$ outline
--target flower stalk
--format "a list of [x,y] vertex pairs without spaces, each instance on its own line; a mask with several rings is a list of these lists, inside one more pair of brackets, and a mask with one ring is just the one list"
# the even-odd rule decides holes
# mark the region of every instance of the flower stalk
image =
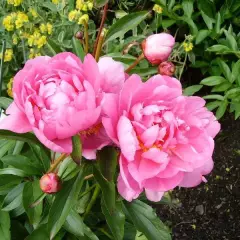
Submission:
[[103,29],[100,35],[100,37],[98,43],[96,52],[95,57],[96,61],[98,61],[100,57],[103,44],[105,37],[106,33],[105,35],[106,31],[103,30],[105,29]]
[[53,164],[51,166],[47,173],[50,173],[54,171],[63,160],[65,160],[68,155],[64,153],[62,154],[61,155],[61,156],[55,160]]
[[89,41],[88,28],[88,24],[84,19],[83,23],[84,27],[84,32],[85,46],[84,44],[85,48],[85,53],[87,54],[89,51]]
[[135,62],[126,69],[125,72],[128,73],[142,61],[145,57],[143,53],[135,60]]
[[103,14],[99,30],[96,41],[94,45],[94,47],[93,56],[97,55],[96,54],[99,42],[103,29],[107,14],[108,6],[108,5],[107,3],[104,7]]

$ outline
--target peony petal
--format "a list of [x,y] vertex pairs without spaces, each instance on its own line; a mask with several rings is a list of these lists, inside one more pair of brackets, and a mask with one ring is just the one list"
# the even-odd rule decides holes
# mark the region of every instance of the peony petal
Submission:
[[155,125],[149,128],[145,131],[144,132],[141,136],[142,137],[140,137],[143,143],[146,147],[150,147],[154,144],[157,139],[159,132],[159,125]]
[[0,121],[0,129],[10,130],[10,131],[18,133],[24,133],[32,131],[32,127],[29,122],[25,114],[16,106],[15,102],[13,102],[9,107],[6,112],[7,114],[11,114]]
[[149,200],[155,202],[159,202],[162,198],[164,194],[164,192],[161,192],[153,191],[149,189],[145,189],[146,196],[148,199]]

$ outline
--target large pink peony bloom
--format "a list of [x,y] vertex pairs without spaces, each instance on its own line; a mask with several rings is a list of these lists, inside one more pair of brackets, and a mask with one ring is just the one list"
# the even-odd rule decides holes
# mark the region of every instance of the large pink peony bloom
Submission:
[[103,58],[97,63],[91,55],[87,55],[83,63],[73,53],[61,53],[51,58],[46,56],[36,58],[27,62],[22,70],[18,72],[14,79],[13,91],[14,97],[14,102],[7,110],[8,115],[0,124],[0,128],[10,130],[17,133],[23,133],[33,131],[42,143],[54,151],[61,152],[70,153],[72,149],[71,137],[79,132],[83,142],[83,155],[89,159],[95,159],[95,151],[110,143],[110,139],[107,136],[101,123],[101,117],[103,113],[102,104],[107,96],[117,94],[120,90],[125,80],[124,68],[122,64],[114,61],[110,58]]
[[214,143],[213,139],[220,129],[220,125],[216,120],[213,114],[204,107],[205,101],[199,97],[188,97],[182,96],[182,90],[180,82],[176,79],[166,76],[156,75],[143,84],[140,77],[136,75],[132,75],[125,83],[119,97],[112,98],[111,105],[108,110],[108,117],[103,117],[103,124],[108,134],[111,138],[121,149],[120,164],[120,174],[118,180],[118,188],[119,192],[126,200],[131,201],[137,198],[144,189],[148,199],[154,201],[159,201],[165,192],[178,186],[187,187],[193,187],[207,180],[203,177],[212,170],[213,166],[212,156],[214,147]]

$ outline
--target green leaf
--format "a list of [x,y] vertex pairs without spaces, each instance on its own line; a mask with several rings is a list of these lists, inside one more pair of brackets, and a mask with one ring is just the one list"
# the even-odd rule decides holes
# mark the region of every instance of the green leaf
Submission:
[[50,238],[53,239],[60,229],[65,222],[68,215],[71,209],[76,202],[77,200],[78,195],[83,184],[84,179],[85,175],[85,171],[86,165],[82,165],[79,173],[76,179],[69,181],[64,183],[61,191],[56,194],[56,197],[54,201],[50,210],[48,222],[48,226],[50,231]]
[[42,225],[31,233],[27,238],[24,239],[27,240],[43,240],[47,239],[45,240],[49,239],[49,234],[47,228],[47,224],[43,224],[45,225]]
[[82,44],[79,39],[78,39],[75,37],[73,37],[72,40],[73,49],[73,53],[75,53],[83,62],[85,55],[85,54]]
[[193,11],[193,1],[191,0],[183,0],[182,5],[184,12],[185,15],[189,18],[191,18]]
[[13,101],[12,99],[4,97],[0,97],[0,108],[7,109],[9,106]]
[[14,148],[15,142],[16,141],[6,141],[2,144],[4,145],[1,145],[0,150],[0,158],[1,158],[10,150]]
[[195,41],[196,45],[199,44],[206,38],[210,35],[211,31],[206,29],[202,30],[200,30],[197,35],[196,38],[196,43]]
[[92,231],[88,226],[83,223],[84,229],[84,234],[86,234],[82,237],[78,237],[78,240],[90,240],[88,239],[93,240],[99,240],[99,239]]
[[218,65],[219,65],[221,70],[222,70],[223,74],[228,81],[231,82],[231,71],[227,64],[222,60],[219,58],[217,59]]
[[146,236],[148,240],[170,240],[171,238],[169,231],[165,225],[163,224],[154,211],[150,206],[138,200],[136,200],[130,203],[125,202],[125,209],[124,209],[131,218],[131,219],[137,230],[141,232]]
[[213,87],[212,92],[223,92],[229,89],[232,85],[230,82],[225,82],[223,83]]
[[109,31],[108,31],[106,36],[105,43],[112,40],[122,36],[127,32],[132,29],[134,29],[138,25],[148,16],[148,12],[146,11],[141,11],[143,12],[132,13],[127,15],[120,19],[110,27]]
[[19,184],[20,184],[20,183],[22,179],[21,177],[12,175],[0,175],[0,195],[5,195],[15,186]]
[[101,7],[108,3],[109,0],[95,0],[96,7]]
[[221,16],[220,12],[218,12],[216,18],[216,20],[215,29],[214,29],[217,34],[221,33],[220,32],[221,22]]
[[240,92],[240,87],[236,88],[234,88],[229,90],[229,91],[226,92],[225,97],[230,98],[228,99],[233,99],[239,96]]
[[162,27],[165,29],[170,27],[171,26],[176,23],[176,20],[168,19],[164,20],[162,20],[161,23],[162,23]]
[[214,95],[209,95],[202,97],[205,99],[210,100],[214,99],[222,101],[224,100],[224,97],[222,95],[218,95],[216,94]]
[[31,133],[17,134],[13,132],[6,130],[0,130],[0,139],[15,140],[23,141],[24,142],[33,143],[38,145],[42,147],[42,145],[36,137],[32,134]]
[[238,45],[236,40],[233,35],[231,35],[228,31],[224,30],[225,36],[226,34],[226,39],[228,43],[229,47],[230,45],[231,50],[236,51],[238,51]]
[[221,102],[222,101],[212,101],[214,102],[210,102],[206,104],[206,108],[207,107],[209,111],[213,111],[215,109],[220,106]]
[[9,214],[8,212],[0,211],[0,232],[1,240],[11,240],[10,229],[10,219]]
[[203,19],[207,26],[209,30],[212,30],[213,28],[213,24],[215,21],[216,20],[208,16],[202,11],[201,10],[201,14]]
[[21,183],[15,187],[8,193],[4,199],[3,204],[2,210],[5,211],[10,211],[18,207],[22,204],[22,194],[25,183]]
[[122,210],[122,203],[117,201],[116,206],[114,211],[111,215],[107,209],[105,202],[102,197],[101,205],[102,211],[105,216],[107,223],[114,237],[114,239],[118,240],[122,240],[124,235],[124,231],[125,217]]
[[64,224],[64,228],[69,232],[78,237],[80,236],[84,236],[84,228],[83,221],[81,217],[76,211],[72,210],[71,211],[69,215],[68,215],[65,223]]
[[240,73],[240,60],[239,60],[235,63],[234,64],[232,70],[231,82],[233,82],[239,77]]
[[23,171],[18,169],[12,168],[3,168],[5,169],[0,169],[0,175],[13,175],[21,177],[25,177],[30,176]]
[[192,95],[200,90],[202,90],[200,89],[204,86],[202,85],[194,85],[189,87],[188,86],[185,90],[184,88],[183,94],[186,96],[192,96]]
[[167,4],[168,8],[168,11],[171,11],[175,3],[175,0],[169,0]]
[[81,140],[79,135],[76,135],[72,137],[72,142],[73,150],[71,154],[71,156],[75,163],[77,163],[79,165],[81,163],[82,155],[82,145]]
[[206,78],[201,81],[200,84],[202,84],[208,86],[214,86],[222,83],[227,81],[226,79],[220,76],[212,76],[207,78]]
[[57,12],[58,10],[56,6],[56,5],[51,2],[46,2],[42,3],[42,6],[52,11],[53,12]]
[[31,224],[36,224],[40,222],[42,211],[42,206],[43,206],[42,202],[39,202],[39,204],[33,208],[32,209],[31,204],[37,200],[41,195],[42,197],[42,192],[40,188],[39,181],[40,180],[36,180],[33,182],[27,182],[24,187],[23,192],[23,206],[28,216],[29,220]]
[[223,53],[227,51],[231,51],[230,50],[227,46],[219,44],[215,45],[214,45],[206,49],[206,51],[212,52]]
[[228,102],[229,101],[225,100],[222,102],[221,103],[216,112],[216,117],[218,120],[223,116],[226,111],[228,104]]
[[197,1],[198,7],[199,9],[210,18],[214,18],[215,16],[215,11],[216,13],[215,7],[212,1],[210,0],[199,0]]
[[93,173],[93,174],[96,180],[99,184],[101,188],[103,194],[103,198],[105,202],[107,208],[110,214],[111,214],[114,212],[116,199],[115,184],[112,182],[107,181],[95,165],[94,164]]
[[104,178],[111,182],[112,181],[114,180],[114,176],[115,176],[118,158],[118,153],[114,147],[110,146],[107,146],[102,149],[103,150],[98,151],[97,156],[97,161],[99,165],[100,171]]
[[28,175],[41,175],[44,170],[39,164],[38,162],[34,161],[32,160],[34,159],[30,159],[24,156],[18,155],[7,155],[1,159],[2,162],[8,165],[14,166],[13,167],[21,170],[27,174]]
[[58,44],[53,40],[52,41],[49,37],[46,44],[46,45],[51,53],[51,56],[53,56],[57,54],[57,53],[61,53],[62,51]]

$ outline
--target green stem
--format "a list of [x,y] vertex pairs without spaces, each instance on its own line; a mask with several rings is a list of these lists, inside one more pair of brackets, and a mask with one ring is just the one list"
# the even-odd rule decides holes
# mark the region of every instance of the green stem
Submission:
[[109,238],[112,239],[114,238],[106,231],[102,228],[97,229],[100,231]]
[[68,155],[66,154],[62,154],[59,158],[55,160],[53,164],[51,166],[47,173],[49,173],[53,172],[64,159],[67,158]]
[[83,21],[84,28],[84,32],[85,46],[85,53],[87,54],[89,50],[89,42],[88,27],[88,23],[85,21]]
[[87,218],[86,217],[89,213],[96,201],[98,196],[100,193],[101,189],[99,185],[97,184],[94,191],[93,195],[89,203],[83,216],[83,219]]
[[181,78],[186,64],[187,57],[187,53],[186,52],[185,57],[181,71],[179,77],[180,82],[181,80]]
[[88,193],[97,186],[96,185],[95,183],[94,185],[93,185],[90,187],[84,192],[80,195],[79,199],[86,195]]

